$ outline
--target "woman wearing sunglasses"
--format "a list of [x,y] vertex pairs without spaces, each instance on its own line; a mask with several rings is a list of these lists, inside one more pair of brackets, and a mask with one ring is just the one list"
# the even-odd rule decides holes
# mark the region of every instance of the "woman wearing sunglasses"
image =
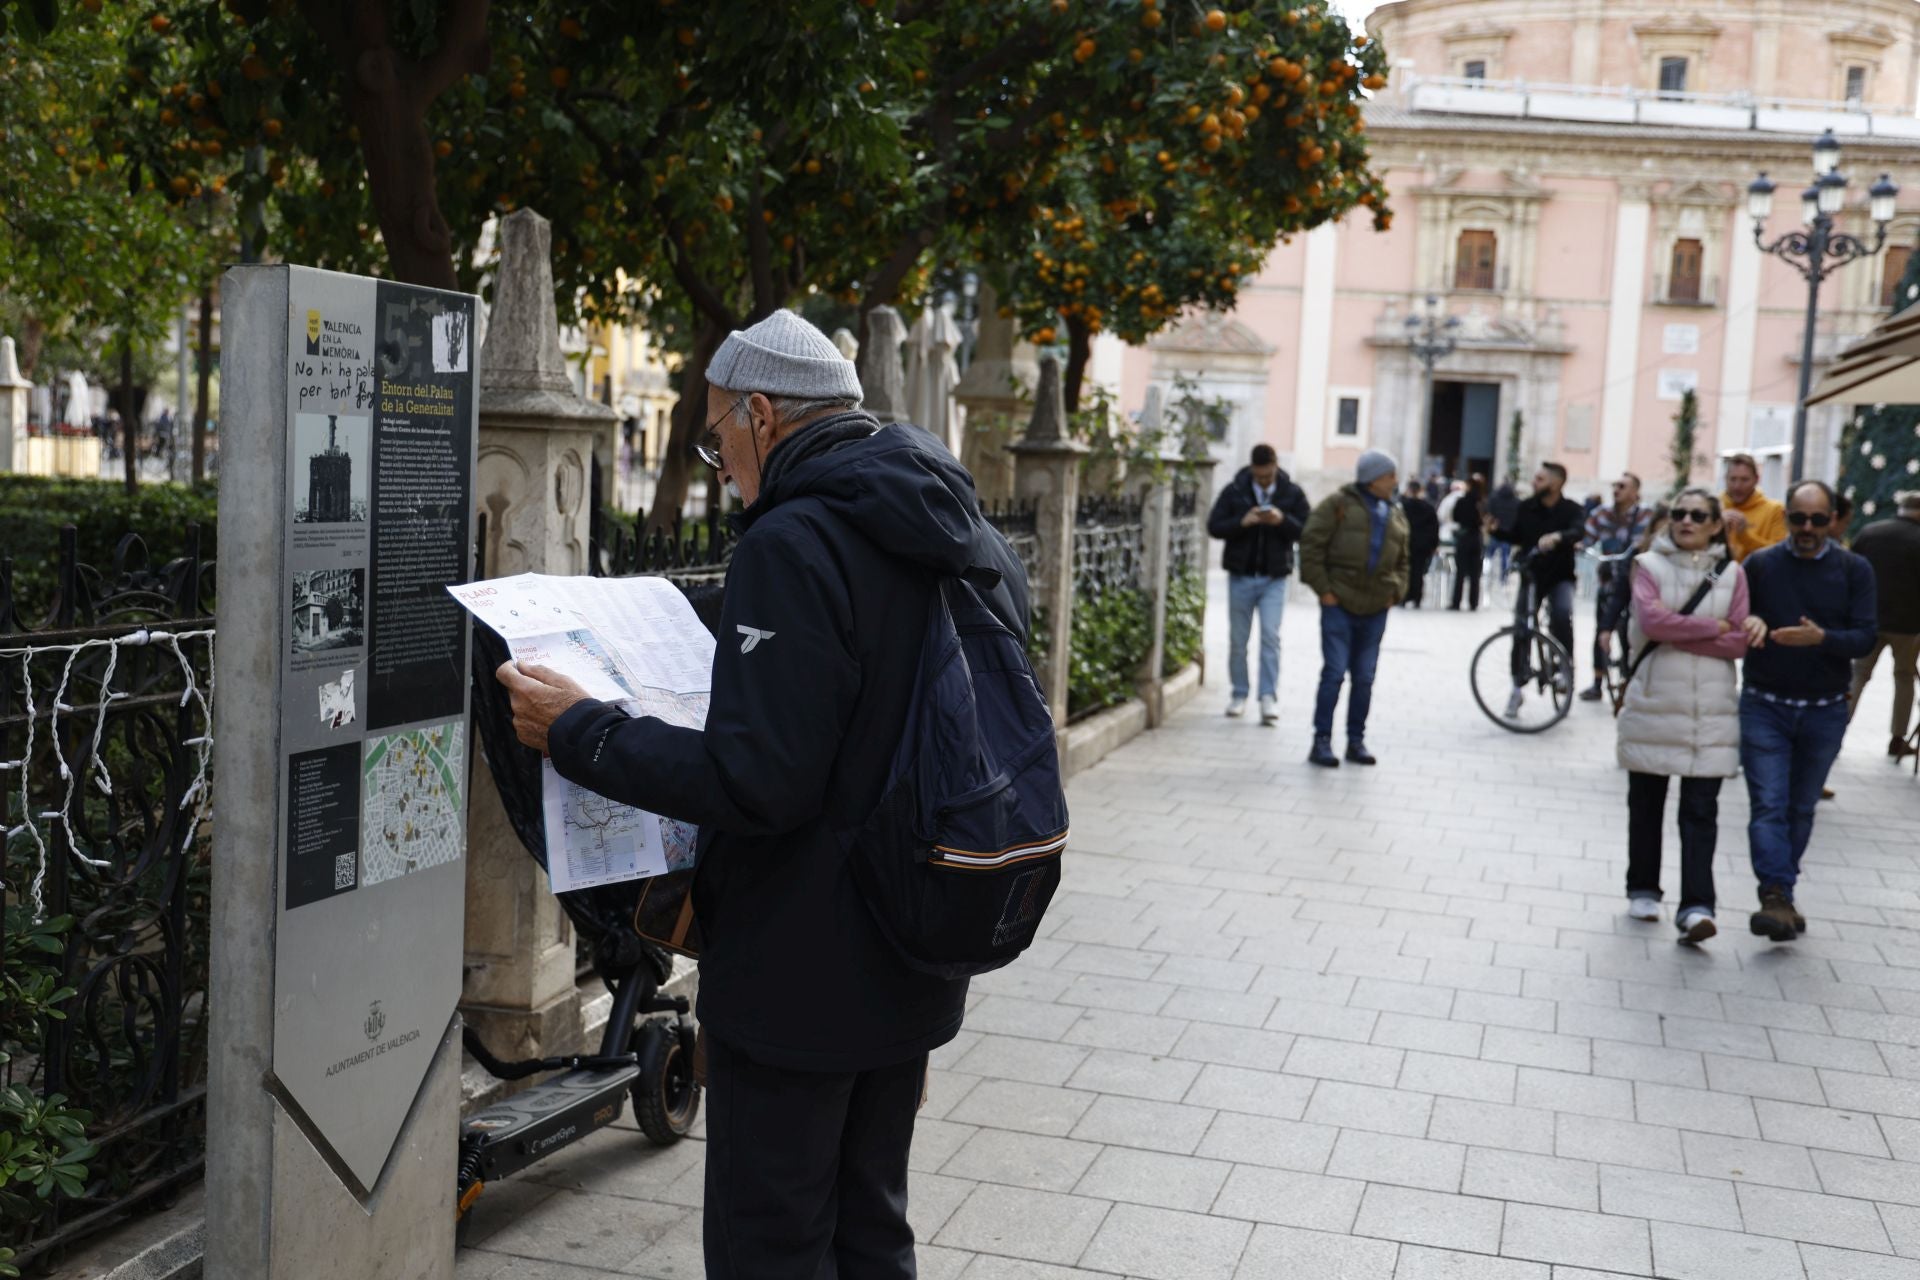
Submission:
[[1699,943],[1716,933],[1713,864],[1717,841],[1718,795],[1723,779],[1739,773],[1739,695],[1735,663],[1765,636],[1765,626],[1749,614],[1746,578],[1726,550],[1720,501],[1706,489],[1688,488],[1673,501],[1667,525],[1634,561],[1630,634],[1632,666],[1618,722],[1617,756],[1628,772],[1629,856],[1626,883],[1630,916],[1643,920],[1660,919],[1663,812],[1671,778],[1680,778],[1678,820],[1681,854],[1680,906],[1675,921],[1684,942]]

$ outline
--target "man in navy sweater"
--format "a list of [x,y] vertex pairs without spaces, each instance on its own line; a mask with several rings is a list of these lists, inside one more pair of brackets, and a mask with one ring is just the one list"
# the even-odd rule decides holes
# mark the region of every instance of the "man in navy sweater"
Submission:
[[1834,493],[1824,482],[1803,479],[1790,489],[1787,502],[1788,540],[1753,553],[1744,563],[1752,613],[1769,628],[1764,644],[1746,656],[1740,711],[1742,764],[1750,797],[1749,852],[1759,887],[1760,909],[1750,917],[1751,932],[1775,941],[1792,941],[1806,926],[1793,904],[1793,891],[1826,776],[1839,751],[1847,723],[1852,661],[1872,651],[1876,633],[1875,581],[1868,562],[1834,542]]

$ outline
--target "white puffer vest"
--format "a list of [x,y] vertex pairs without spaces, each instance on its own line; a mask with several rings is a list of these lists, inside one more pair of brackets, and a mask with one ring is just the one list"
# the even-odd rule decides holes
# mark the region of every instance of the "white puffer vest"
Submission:
[[[1728,659],[1695,655],[1665,642],[1648,655],[1628,687],[1617,723],[1617,754],[1620,765],[1632,771],[1680,777],[1732,777],[1739,772],[1739,702],[1736,663]],[[1725,551],[1717,546],[1701,552],[1680,551],[1663,533],[1635,562],[1635,571],[1652,576],[1664,605],[1678,612]],[[1727,619],[1741,567],[1732,563],[1693,612],[1695,617]],[[1635,616],[1630,623],[1632,653],[1639,654],[1649,642]]]

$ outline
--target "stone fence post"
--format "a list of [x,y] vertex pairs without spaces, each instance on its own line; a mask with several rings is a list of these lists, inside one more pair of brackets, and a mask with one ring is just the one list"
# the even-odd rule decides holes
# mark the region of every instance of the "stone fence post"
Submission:
[[1063,734],[1068,712],[1068,685],[1074,582],[1073,545],[1078,496],[1079,461],[1088,448],[1068,438],[1059,364],[1050,356],[1041,361],[1034,409],[1023,438],[1006,448],[1013,456],[1015,493],[1019,499],[1035,503],[1035,530],[1042,581],[1032,584],[1034,609],[1045,629],[1046,655],[1040,671],[1041,686],[1051,708],[1057,734]]
[[1167,621],[1167,598],[1171,572],[1172,519],[1174,486],[1171,476],[1151,477],[1134,489],[1141,502],[1142,533],[1145,553],[1144,577],[1151,617],[1151,644],[1135,681],[1139,697],[1146,704],[1149,728],[1158,728],[1166,719],[1163,672]]
[[[614,410],[576,395],[560,348],[550,258],[550,223],[532,210],[522,209],[500,222],[501,255],[480,367],[480,436],[475,491],[478,514],[486,521],[480,572],[487,578],[530,572],[573,576],[588,572],[590,476],[596,446],[610,450],[617,424]],[[569,1052],[579,1044],[582,1029],[575,991],[574,938],[546,877],[513,833],[488,768],[473,771],[468,834],[463,1014],[494,1053],[507,1058]]]
[[[1038,373],[1030,358],[1031,349],[1017,343],[1013,320],[999,315],[997,299],[992,287],[983,283],[978,296],[978,335],[972,359],[953,391],[954,400],[965,412],[959,459],[972,475],[982,503],[998,502],[1013,496],[1017,489],[1017,463],[1007,455],[1012,423],[1027,410],[1021,389],[1033,387]],[[1065,435],[1064,412],[1059,433]]]
[[26,466],[26,446],[28,422],[28,398],[33,385],[21,375],[18,367],[14,340],[10,337],[0,337],[0,472],[24,470]]

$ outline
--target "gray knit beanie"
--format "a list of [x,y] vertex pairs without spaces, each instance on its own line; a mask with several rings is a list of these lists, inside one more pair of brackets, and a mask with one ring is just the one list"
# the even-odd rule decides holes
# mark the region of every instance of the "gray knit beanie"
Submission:
[[862,391],[854,364],[846,359],[822,331],[792,311],[782,309],[747,329],[734,331],[722,343],[706,368],[707,381],[726,390],[805,399],[861,401]]
[[1356,465],[1356,479],[1362,486],[1369,485],[1382,476],[1389,474],[1397,474],[1398,468],[1397,463],[1391,455],[1381,450],[1369,449],[1361,454]]

